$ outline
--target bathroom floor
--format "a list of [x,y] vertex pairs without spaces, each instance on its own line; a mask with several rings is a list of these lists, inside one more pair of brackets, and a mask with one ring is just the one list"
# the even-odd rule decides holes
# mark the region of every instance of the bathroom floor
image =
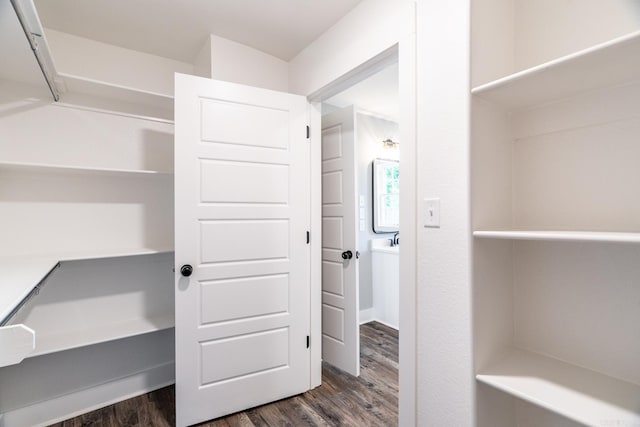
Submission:
[[[321,386],[306,393],[205,423],[200,427],[263,426],[397,426],[398,406],[398,331],[377,322],[371,322],[360,326],[361,354],[361,375],[357,379],[327,364],[323,364],[323,377]],[[53,425],[57,427],[101,426],[108,427],[153,426],[171,426],[175,425],[174,410],[174,387],[170,386]]]

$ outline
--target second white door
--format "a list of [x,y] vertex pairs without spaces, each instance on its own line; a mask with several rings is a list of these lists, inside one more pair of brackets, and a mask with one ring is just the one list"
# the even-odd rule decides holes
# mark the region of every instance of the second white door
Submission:
[[358,270],[356,194],[357,185],[355,170],[355,112],[352,106],[322,117],[322,307],[322,354],[323,360],[357,377],[360,373],[359,352],[359,289]]

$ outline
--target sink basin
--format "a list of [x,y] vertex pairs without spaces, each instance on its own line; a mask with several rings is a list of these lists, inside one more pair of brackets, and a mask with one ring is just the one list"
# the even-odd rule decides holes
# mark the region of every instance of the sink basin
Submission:
[[393,246],[392,248],[390,241],[393,237],[388,238],[370,239],[371,251],[373,252],[390,253],[395,254],[399,254],[399,245]]

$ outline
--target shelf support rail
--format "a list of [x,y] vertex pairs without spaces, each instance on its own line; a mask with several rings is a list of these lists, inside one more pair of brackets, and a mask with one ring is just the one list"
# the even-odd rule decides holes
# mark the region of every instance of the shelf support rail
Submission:
[[54,271],[60,267],[60,262],[51,268],[51,269],[38,283],[16,307],[12,309],[12,310],[5,318],[0,321],[0,327],[7,325],[11,320],[21,309],[25,305],[34,297],[39,294],[40,291],[49,277],[53,274]]
[[[32,0],[28,0],[24,3],[19,0],[10,0],[23,30],[46,82],[55,102],[58,102],[60,98],[58,90],[55,84],[54,78],[57,74],[51,58],[42,27],[39,20],[35,6]],[[26,8],[22,4],[26,3]]]

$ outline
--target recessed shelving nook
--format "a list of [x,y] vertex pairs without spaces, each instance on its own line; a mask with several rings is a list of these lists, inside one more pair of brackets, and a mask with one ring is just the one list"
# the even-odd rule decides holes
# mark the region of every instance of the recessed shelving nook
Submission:
[[477,380],[477,426],[640,426],[640,309],[640,167],[640,4],[622,1],[602,2],[564,2],[512,0],[474,1],[472,19],[472,133],[471,138],[474,318],[474,349]]

